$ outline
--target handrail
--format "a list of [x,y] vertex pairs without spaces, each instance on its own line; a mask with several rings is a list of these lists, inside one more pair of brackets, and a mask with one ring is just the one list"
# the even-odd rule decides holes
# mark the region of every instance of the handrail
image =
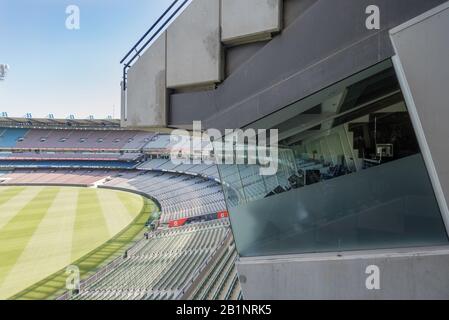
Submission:
[[156,26],[164,17],[176,4],[180,0],[176,0],[172,2],[172,3],[165,11],[150,28],[149,30],[145,32],[145,33],[137,42],[133,47],[125,56],[120,62],[121,65],[125,60],[137,47],[144,39]]
[[[120,64],[124,64],[123,69],[123,90],[126,91],[127,85],[127,70],[131,65],[137,57],[140,57],[140,55],[147,47],[160,33],[172,20],[178,13],[191,0],[184,0],[170,15],[142,46],[139,50],[138,47],[157,26],[172,10],[180,0],[174,0],[170,5],[164,12],[156,21],[144,34],[137,42],[128,53],[124,56],[120,62]],[[132,52],[136,53],[130,58],[129,58]]]

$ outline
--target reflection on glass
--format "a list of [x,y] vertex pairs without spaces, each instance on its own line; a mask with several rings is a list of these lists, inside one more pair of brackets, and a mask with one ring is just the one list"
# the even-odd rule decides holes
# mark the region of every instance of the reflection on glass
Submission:
[[218,165],[223,184],[239,255],[250,256],[420,246],[447,244],[448,240],[440,213],[409,116],[394,72],[388,62],[366,71],[288,107],[274,116],[262,120],[263,125],[279,129],[280,144],[278,170],[275,176],[260,176],[257,165]]

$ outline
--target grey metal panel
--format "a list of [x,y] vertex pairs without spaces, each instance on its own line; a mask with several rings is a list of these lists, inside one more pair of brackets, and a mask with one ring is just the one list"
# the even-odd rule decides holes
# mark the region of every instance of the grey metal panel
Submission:
[[[383,299],[449,299],[449,275],[447,271],[449,264],[449,249],[445,247],[429,248],[341,253],[288,256],[274,260],[269,257],[263,258],[242,258],[236,264],[243,292],[245,299],[368,299],[374,300]],[[379,269],[380,290],[368,290],[366,286],[366,280],[369,275],[365,273],[367,267],[375,264]]]
[[446,222],[446,226],[449,231],[449,215],[447,202],[449,198],[449,149],[447,140],[449,136],[449,101],[448,97],[449,85],[449,38],[448,34],[449,26],[449,2],[446,3],[418,17],[391,31],[391,36],[397,55],[394,61],[404,93],[414,124],[432,181]]
[[[277,37],[272,40],[232,74],[205,100],[203,93],[185,93],[171,100],[170,114],[170,124],[187,123],[193,120],[204,120],[208,127],[221,128],[234,128],[243,126],[302,98],[354,73],[392,56],[393,52],[387,31],[392,28],[429,9],[441,4],[445,0],[342,0],[338,1],[328,0],[320,0],[311,6]],[[381,30],[367,30],[365,26],[365,8],[373,3],[381,8]],[[187,108],[189,113],[180,114],[182,108]],[[215,106],[211,116],[210,106]],[[259,101],[263,101],[263,105],[259,108]]]

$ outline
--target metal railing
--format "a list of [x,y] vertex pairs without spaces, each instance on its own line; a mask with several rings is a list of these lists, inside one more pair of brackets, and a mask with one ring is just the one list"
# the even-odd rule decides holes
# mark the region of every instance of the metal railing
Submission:
[[[126,91],[127,87],[127,73],[132,64],[148,46],[166,27],[172,20],[185,6],[190,0],[185,0],[180,3],[181,0],[174,0],[170,5],[164,12],[156,21],[145,33],[137,42],[132,48],[124,57],[120,62],[120,64],[123,64],[123,90]],[[131,54],[134,52],[134,55]]]

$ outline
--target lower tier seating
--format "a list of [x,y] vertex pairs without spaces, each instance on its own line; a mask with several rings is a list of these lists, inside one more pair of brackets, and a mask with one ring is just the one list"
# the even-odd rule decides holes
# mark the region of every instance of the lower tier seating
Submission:
[[[128,253],[114,269],[81,288],[81,293],[72,297],[72,299],[107,300],[111,299],[116,300],[126,299],[143,300],[158,300],[177,299],[181,298],[189,287],[214,258],[220,262],[221,271],[219,275],[210,276],[202,283],[209,298],[215,299],[231,297],[236,285],[235,280],[234,260],[236,255],[233,245],[222,250],[222,246],[229,246],[229,241],[226,241],[230,235],[229,222],[225,220],[189,225],[181,228],[160,230],[151,235],[148,240],[142,240],[132,249]],[[216,254],[221,254],[217,259]]]

